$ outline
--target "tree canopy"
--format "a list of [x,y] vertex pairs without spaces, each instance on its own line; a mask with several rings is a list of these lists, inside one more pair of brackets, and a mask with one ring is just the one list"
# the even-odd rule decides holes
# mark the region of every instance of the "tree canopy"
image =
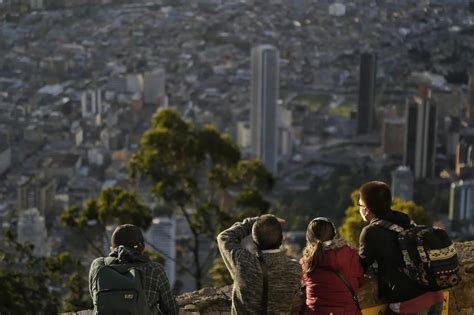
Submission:
[[97,198],[88,199],[83,207],[75,205],[63,211],[60,219],[62,224],[79,232],[89,244],[99,255],[104,255],[102,248],[96,244],[102,244],[105,229],[107,224],[124,224],[128,223],[133,224],[145,230],[150,226],[152,219],[151,209],[145,204],[135,192],[129,191],[119,187],[113,187],[102,191]]
[[0,246],[0,282],[2,287],[0,291],[0,314],[29,314],[33,312],[40,314],[55,314],[70,307],[74,308],[81,307],[89,308],[91,306],[88,300],[83,299],[83,295],[78,292],[74,300],[67,296],[64,301],[60,296],[64,289],[69,289],[69,285],[73,286],[82,285],[75,278],[67,282],[67,274],[73,271],[74,262],[69,253],[65,252],[49,257],[38,257],[33,255],[33,246],[29,244],[24,244],[17,241],[13,233],[8,231],[2,239],[2,246]]
[[272,175],[266,170],[262,162],[257,160],[243,160],[238,148],[228,135],[221,133],[211,125],[196,127],[183,120],[178,112],[168,109],[157,112],[152,119],[152,126],[142,137],[138,151],[134,154],[129,162],[130,178],[152,182],[152,193],[158,200],[175,209],[184,217],[192,233],[193,241],[190,248],[193,252],[197,287],[201,287],[202,273],[203,266],[198,254],[201,246],[200,238],[204,235],[214,240],[217,233],[241,217],[266,212],[271,204],[263,198],[263,194],[271,190],[274,182]]

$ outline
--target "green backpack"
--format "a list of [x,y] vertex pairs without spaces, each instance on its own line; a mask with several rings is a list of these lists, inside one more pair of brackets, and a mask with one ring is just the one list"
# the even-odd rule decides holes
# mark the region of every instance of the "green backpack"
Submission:
[[136,314],[145,315],[151,315],[152,313],[147,303],[145,292],[143,288],[143,283],[142,274],[140,270],[136,268],[139,264],[113,264],[115,258],[111,257],[103,258],[103,266],[99,267],[96,278],[96,294],[94,294],[94,310],[96,315],[132,315]]

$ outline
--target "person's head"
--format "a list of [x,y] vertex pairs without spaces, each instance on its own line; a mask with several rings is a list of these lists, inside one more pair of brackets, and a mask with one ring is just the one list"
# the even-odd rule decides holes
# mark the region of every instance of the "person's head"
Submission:
[[253,225],[252,230],[252,238],[259,250],[277,249],[281,246],[283,237],[282,232],[282,227],[280,223],[274,215],[266,214],[259,217]]
[[123,245],[123,246],[136,249],[143,253],[144,249],[144,238],[140,228],[134,225],[130,224],[126,224],[122,225],[119,225],[114,231],[112,235],[111,242],[111,250],[119,246]]
[[359,191],[360,195],[359,202],[359,208],[360,214],[364,221],[369,221],[375,217],[379,218],[383,216],[391,210],[391,206],[392,198],[390,189],[386,183],[379,181],[370,181],[361,186]]
[[303,251],[303,271],[305,274],[309,274],[319,265],[323,251],[322,247],[324,242],[332,240],[336,234],[336,229],[334,224],[328,219],[324,217],[319,217],[312,220],[308,225],[306,233],[306,237],[307,243]]

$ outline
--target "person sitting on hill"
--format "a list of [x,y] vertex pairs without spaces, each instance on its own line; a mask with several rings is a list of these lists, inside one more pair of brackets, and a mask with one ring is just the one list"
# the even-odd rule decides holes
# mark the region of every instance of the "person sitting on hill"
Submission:
[[411,225],[411,218],[402,212],[391,210],[392,198],[390,188],[384,182],[376,181],[370,181],[361,186],[360,190],[359,209],[362,219],[370,224],[364,227],[360,235],[359,248],[360,261],[365,271],[369,270],[375,262],[377,272],[379,296],[388,302],[389,306],[386,314],[415,314],[440,315],[442,310],[443,294],[439,291],[430,291],[414,282],[402,271],[405,265],[398,239],[398,234],[382,225],[383,220],[407,230]]
[[306,235],[307,243],[303,251],[303,255],[300,261],[303,271],[303,275],[302,279],[305,287],[306,297],[305,315],[328,314],[334,314],[357,315],[361,314],[358,301],[354,299],[362,283],[363,277],[363,270],[359,260],[358,252],[354,248],[350,247],[346,241],[336,235],[336,229],[333,223],[328,219],[324,217],[319,217],[312,220],[308,225]]
[[178,315],[178,308],[167,277],[163,268],[160,264],[151,261],[144,253],[145,243],[143,235],[139,227],[131,224],[125,224],[117,227],[111,237],[111,252],[108,257],[96,258],[91,265],[89,275],[89,289],[94,305],[95,314],[148,314],[159,315],[163,314],[172,315]]
[[[269,214],[258,217],[248,218],[241,222],[236,223],[228,229],[220,233],[217,238],[219,249],[223,259],[234,281],[233,285],[231,314],[247,314],[251,315],[260,314],[289,314],[292,300],[299,287],[301,274],[301,268],[297,261],[286,256],[284,251],[280,247],[283,239],[281,223],[285,221]],[[257,255],[245,249],[241,243],[244,238],[252,234],[252,238],[257,248]]]

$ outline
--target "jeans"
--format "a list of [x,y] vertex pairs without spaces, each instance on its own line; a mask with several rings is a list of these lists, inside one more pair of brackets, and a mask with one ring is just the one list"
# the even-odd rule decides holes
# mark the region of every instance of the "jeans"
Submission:
[[414,313],[397,313],[393,311],[388,307],[387,308],[385,315],[441,315],[442,311],[442,303],[438,303],[440,304],[435,304],[428,308],[424,310]]

